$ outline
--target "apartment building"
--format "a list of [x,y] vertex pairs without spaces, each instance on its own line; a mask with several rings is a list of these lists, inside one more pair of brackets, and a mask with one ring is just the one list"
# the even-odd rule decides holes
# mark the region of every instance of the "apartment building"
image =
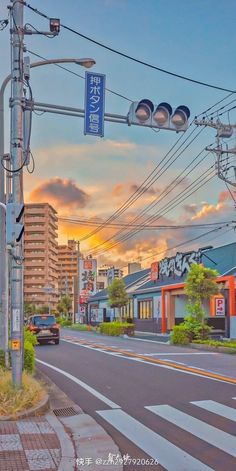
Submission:
[[74,277],[78,275],[78,256],[79,252],[78,247],[78,243],[74,240],[68,240],[67,244],[58,246],[58,283],[59,295],[70,295],[72,298],[74,295]]
[[105,289],[112,282],[114,278],[122,278],[123,276],[123,270],[120,269],[113,266],[104,265],[98,268],[97,281],[97,290],[99,291]]
[[24,298],[25,302],[31,303],[37,306],[50,305],[50,308],[56,308],[58,301],[58,247],[57,238],[58,222],[57,213],[53,207],[47,203],[38,203],[36,204],[26,204],[24,218],[25,231],[24,240]]

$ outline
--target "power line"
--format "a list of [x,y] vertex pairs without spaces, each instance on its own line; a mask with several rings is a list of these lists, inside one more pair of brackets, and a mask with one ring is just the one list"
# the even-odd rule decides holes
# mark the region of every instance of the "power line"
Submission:
[[[166,209],[166,212],[163,214],[155,215],[150,218],[150,220],[155,220],[165,216],[165,214],[173,209],[190,196],[203,186],[204,184],[208,183],[211,179],[215,177],[215,174],[210,174],[208,175],[201,181],[199,186],[196,185],[200,182],[195,183],[193,191],[190,193],[186,195],[181,199],[177,199],[177,202],[175,198],[174,198],[170,201],[174,201],[174,205],[173,203],[170,207],[167,206],[169,206],[171,202],[167,203],[168,204],[159,210]],[[112,249],[116,246],[125,241],[128,240],[133,237],[138,233],[141,231],[137,230],[135,232],[133,231],[123,235],[118,241],[111,244],[103,249],[99,249],[103,244],[103,243],[100,244],[93,249],[97,249],[97,250],[90,249],[89,254],[91,250],[94,256],[94,254],[100,254]],[[208,177],[210,178],[205,178]]]
[[[66,67],[59,64],[53,63],[55,64],[50,64],[57,67],[71,74],[84,80],[85,80],[85,77],[77,73]],[[132,100],[125,96],[108,88],[105,90],[129,102],[132,102]],[[32,55],[46,61],[46,60],[50,60],[43,56],[28,49],[27,48],[27,52]]]
[[[161,208],[160,207],[159,213],[155,213],[154,215],[148,217],[143,223],[144,228],[146,224],[157,220],[164,216],[202,187],[216,176],[214,170],[213,172],[214,165],[213,165],[201,175],[204,177],[200,180],[198,179],[201,177],[198,177],[180,194],[174,197]],[[133,237],[141,230],[136,230],[130,231],[119,238],[117,242],[112,243],[106,247],[104,249],[98,249],[118,235],[126,230],[124,229],[100,244],[90,249],[89,254],[90,252],[94,254],[94,248],[96,253],[101,252],[101,250],[105,250],[106,251],[110,250],[120,243]],[[135,222],[139,219],[139,215],[132,221]],[[164,210],[164,213],[160,212]]]
[[[224,224],[229,223],[234,221],[218,221],[220,222],[208,223],[197,224],[175,225],[147,225],[143,226],[142,224],[116,223],[111,223],[106,226],[111,227],[119,227],[132,228],[130,227],[139,228],[142,230],[162,230],[171,229],[176,230],[180,229],[181,230],[191,228],[201,229],[205,227],[210,227]],[[102,222],[90,219],[83,219],[75,217],[66,217],[60,216],[62,217],[58,217],[58,221],[64,223],[66,222],[72,224],[80,225],[84,224],[89,225],[96,226]]]
[[[154,257],[170,251],[185,245],[200,239],[201,238],[220,230],[229,225],[227,224],[215,229],[214,229],[194,238],[188,240],[184,242],[174,246],[168,248],[162,251],[155,253],[152,255],[141,259],[141,261],[143,261]],[[231,228],[226,232],[229,232],[235,228]],[[221,234],[220,235],[221,237]]]
[[[132,195],[109,217],[105,223],[96,229],[96,230],[89,233],[84,236],[81,241],[93,236],[95,234],[101,230],[106,226],[106,222],[111,222],[113,220],[118,218],[122,214],[140,198],[165,172],[178,158],[188,147],[200,134],[199,132],[186,147],[179,153],[175,159],[171,161],[175,155],[188,140],[196,131],[196,128],[194,128],[184,141],[180,145],[174,152],[172,155],[170,155],[172,151],[183,137],[183,133],[177,140],[175,143],[158,164],[148,176],[140,185]],[[169,164],[162,174],[160,175],[161,169],[162,171],[169,162]],[[169,160],[165,161],[170,154]]]
[[[109,51],[127,59],[163,73],[189,82],[215,89],[232,93],[235,93],[236,91],[228,89],[214,85],[185,76],[172,72],[149,63],[133,57],[104,44],[90,37],[85,35],[74,29],[61,23],[61,27],[68,31],[72,32],[72,33],[97,45]],[[26,2],[23,2],[23,4],[35,13],[49,20],[51,20],[49,16],[43,13]]]

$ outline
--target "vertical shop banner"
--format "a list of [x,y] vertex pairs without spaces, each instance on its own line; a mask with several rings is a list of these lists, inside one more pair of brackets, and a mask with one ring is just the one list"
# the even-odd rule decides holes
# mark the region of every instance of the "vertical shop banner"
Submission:
[[80,304],[86,304],[89,297],[95,294],[96,293],[97,271],[97,260],[93,259],[79,259],[79,300]]
[[105,103],[105,75],[91,72],[85,72],[85,105],[84,128],[84,135],[93,135],[101,137],[105,136],[104,135],[104,125]]
[[157,280],[159,277],[159,262],[153,262],[151,265],[151,281],[157,281]]

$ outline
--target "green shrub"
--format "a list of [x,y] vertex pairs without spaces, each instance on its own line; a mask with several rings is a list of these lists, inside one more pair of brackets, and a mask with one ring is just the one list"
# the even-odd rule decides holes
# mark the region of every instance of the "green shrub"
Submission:
[[29,342],[34,346],[36,346],[38,344],[36,335],[34,334],[26,328],[24,330],[24,340]]
[[224,341],[208,339],[209,340],[194,340],[193,343],[199,344],[203,344],[218,347],[235,348],[236,350],[236,342],[234,341]]
[[34,372],[35,366],[35,351],[34,347],[30,341],[26,340],[25,339],[24,346],[24,368],[27,372],[32,373]]
[[173,328],[173,330],[171,336],[171,343],[176,344],[186,345],[190,343],[191,337],[189,332],[183,324],[179,324],[181,325],[175,325]]
[[0,350],[0,368],[4,368],[5,366],[5,354],[3,350]]
[[70,320],[59,317],[57,320],[57,323],[60,324],[61,327],[71,326],[72,325],[72,321]]
[[114,321],[116,322],[111,322],[101,323],[100,326],[100,333],[101,333],[112,336],[117,336],[126,334],[133,335],[134,331],[134,324],[132,324],[124,322]]
[[95,329],[95,327],[90,326],[90,328],[89,330],[89,325],[85,324],[82,324],[78,323],[76,324],[72,324],[70,327],[71,329],[81,331],[86,331],[91,330],[94,331]]

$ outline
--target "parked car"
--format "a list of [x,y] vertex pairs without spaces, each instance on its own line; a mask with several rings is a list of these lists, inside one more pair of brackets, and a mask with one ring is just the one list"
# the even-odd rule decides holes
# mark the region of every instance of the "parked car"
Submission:
[[33,333],[35,334],[39,343],[47,343],[53,340],[55,344],[58,345],[60,340],[60,328],[56,321],[55,315],[32,315],[29,319],[27,328]]

